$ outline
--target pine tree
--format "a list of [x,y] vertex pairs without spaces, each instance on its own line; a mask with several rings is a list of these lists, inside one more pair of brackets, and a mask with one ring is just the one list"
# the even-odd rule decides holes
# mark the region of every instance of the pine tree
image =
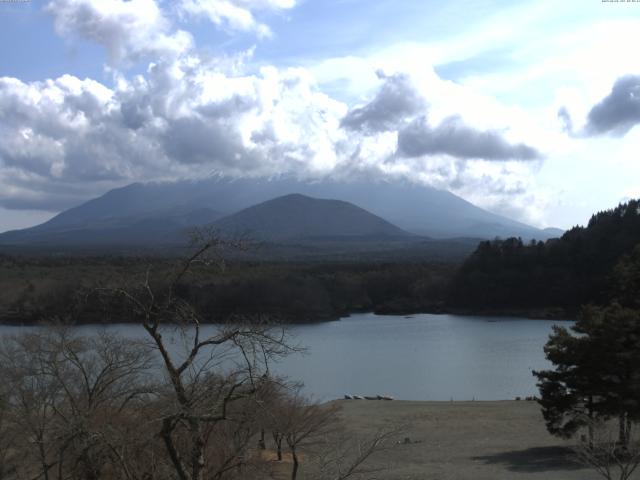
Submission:
[[548,430],[553,434],[564,437],[571,437],[582,427],[592,424],[594,419],[603,420],[618,418],[620,423],[620,441],[624,444],[628,441],[631,424],[640,420],[640,312],[613,304],[607,307],[588,307],[584,309],[579,319],[571,329],[573,333],[563,327],[556,327],[545,348],[546,357],[556,369],[535,372],[541,395],[540,402]]

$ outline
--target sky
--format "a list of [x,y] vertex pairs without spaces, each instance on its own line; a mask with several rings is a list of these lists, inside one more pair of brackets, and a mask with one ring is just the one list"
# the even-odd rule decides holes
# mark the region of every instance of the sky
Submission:
[[586,222],[591,214],[640,195],[640,2],[581,0],[490,1],[481,0],[97,0],[0,1],[0,231],[31,226],[116,187],[139,181],[162,181],[215,175],[266,177],[293,175],[303,179],[340,178],[407,179],[450,191],[486,209],[540,227],[568,228]]

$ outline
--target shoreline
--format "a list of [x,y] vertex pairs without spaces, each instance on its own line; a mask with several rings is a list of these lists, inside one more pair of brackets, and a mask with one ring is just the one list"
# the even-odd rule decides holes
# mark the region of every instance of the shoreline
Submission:
[[[490,317],[507,318],[512,317],[531,320],[551,320],[571,322],[575,321],[578,313],[559,308],[521,309],[489,309],[477,310],[452,307],[453,308],[440,307],[416,311],[410,310],[376,309],[364,311],[353,311],[336,316],[332,316],[316,319],[283,322],[274,321],[273,326],[316,324],[337,321],[359,314],[373,314],[378,316],[399,317],[418,315],[450,315],[470,317]],[[26,327],[39,325],[49,321],[45,319],[34,320],[26,319],[18,319],[16,314],[0,314],[0,326]],[[71,323],[75,326],[130,325],[138,323],[134,321],[129,322],[125,321],[111,322],[88,321]],[[202,325],[225,325],[225,322],[210,322],[204,321]]]
[[436,405],[453,404],[474,404],[485,403],[489,404],[502,403],[514,403],[533,404],[537,403],[537,397],[521,397],[518,401],[516,398],[506,399],[500,399],[486,400],[470,399],[459,400],[455,399],[451,400],[418,400],[393,398],[392,400],[376,399],[353,399],[339,398],[322,402],[322,404],[341,403],[365,403],[369,404],[376,403],[380,403],[389,404],[394,403],[399,404],[403,403],[408,404],[432,404]]

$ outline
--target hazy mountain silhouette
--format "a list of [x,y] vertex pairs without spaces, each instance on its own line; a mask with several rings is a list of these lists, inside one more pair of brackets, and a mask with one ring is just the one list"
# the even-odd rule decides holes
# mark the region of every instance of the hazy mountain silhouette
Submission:
[[0,235],[0,244],[23,245],[43,245],[92,247],[109,246],[153,246],[168,244],[184,243],[188,238],[187,232],[192,228],[207,225],[220,218],[222,214],[212,209],[200,207],[177,206],[145,212],[127,211],[125,207],[119,211],[130,215],[118,216],[118,209],[111,215],[88,217],[70,215],[72,209],[54,218],[49,222],[27,229],[7,232]]
[[138,183],[112,190],[97,198],[63,212],[47,222],[32,228],[0,234],[0,243],[19,245],[106,245],[110,244],[155,245],[174,242],[184,237],[185,228],[192,226],[207,225],[221,218],[275,198],[295,192],[309,197],[333,199],[351,203],[407,232],[434,238],[468,237],[487,238],[519,236],[525,239],[544,239],[558,235],[556,230],[542,230],[481,209],[449,192],[401,180],[387,181],[362,180],[350,181],[325,180],[310,182],[289,178],[265,179],[232,179],[215,177],[198,181],[182,181],[170,183]]
[[562,236],[565,232],[564,230],[557,228],[553,227],[549,227],[542,230],[548,235],[548,238],[558,238]]

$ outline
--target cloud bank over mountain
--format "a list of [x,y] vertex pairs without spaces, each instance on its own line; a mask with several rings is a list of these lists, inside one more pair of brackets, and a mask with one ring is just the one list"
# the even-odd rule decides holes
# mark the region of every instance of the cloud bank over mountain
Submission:
[[398,150],[400,154],[412,157],[418,157],[426,155],[444,154],[463,159],[510,160],[534,160],[542,158],[541,154],[533,147],[523,144],[510,144],[497,131],[479,131],[465,125],[460,117],[449,117],[434,128],[427,123],[427,119],[423,116],[416,119],[399,132],[398,141]]
[[[304,61],[270,62],[256,59],[256,52],[279,35],[269,24],[275,19],[282,22],[302,4],[295,0],[180,0],[173,2],[154,0],[50,0],[43,8],[57,34],[69,45],[90,44],[106,51],[105,75],[82,78],[70,73],[47,79],[28,80],[13,76],[0,77],[0,209],[61,210],[115,187],[136,181],[202,178],[218,172],[233,177],[270,177],[290,174],[302,179],[325,178],[402,177],[452,191],[487,208],[493,208],[526,221],[540,221],[546,198],[536,188],[534,177],[547,159],[550,135],[535,128],[520,108],[476,92],[474,87],[440,77],[433,68],[445,58],[397,55],[401,50],[375,56],[343,57],[313,64]],[[637,76],[619,80],[610,94],[588,114],[588,128],[595,133],[627,132],[638,120],[636,99]],[[472,42],[440,47],[448,62],[474,56],[482,36]],[[328,85],[354,73],[340,94]],[[211,48],[211,41],[218,41],[224,48]],[[365,82],[358,76],[367,71]],[[463,70],[455,76],[464,79]]]

